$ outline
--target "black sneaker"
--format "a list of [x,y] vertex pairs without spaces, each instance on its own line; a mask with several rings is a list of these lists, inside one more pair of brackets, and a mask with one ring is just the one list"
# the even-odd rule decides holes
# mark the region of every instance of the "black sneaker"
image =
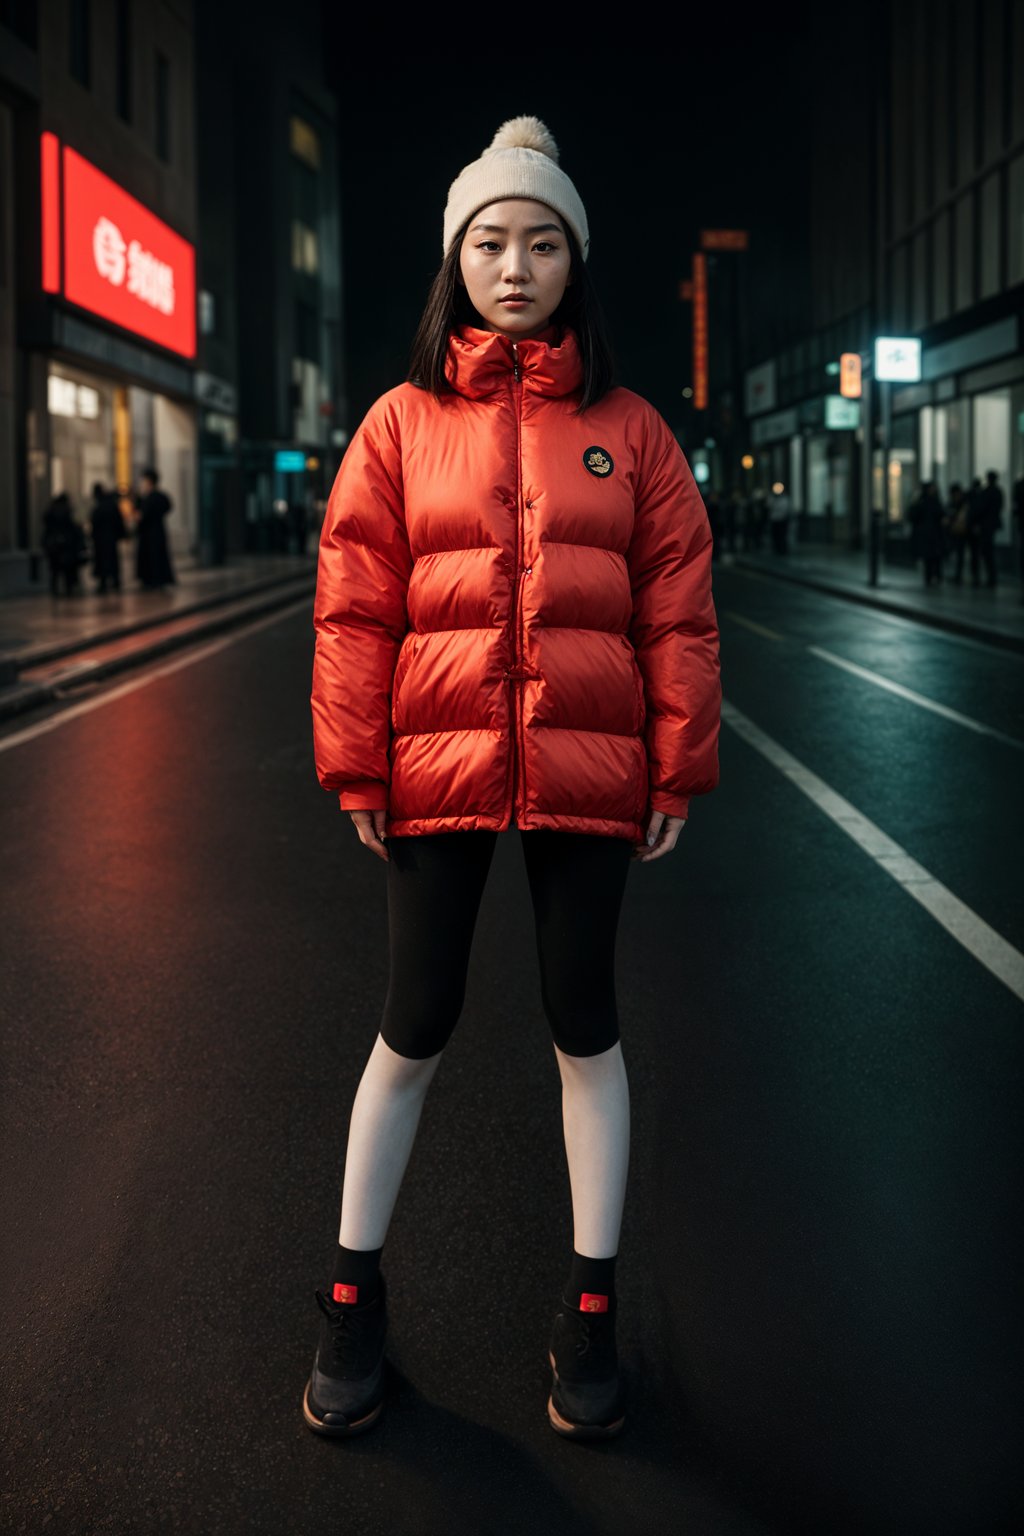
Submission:
[[619,1375],[615,1331],[617,1305],[613,1300],[609,1311],[580,1311],[563,1298],[553,1323],[549,1352],[554,1384],[547,1404],[550,1424],[559,1434],[577,1438],[607,1437],[618,1433],[625,1421],[624,1397]]
[[320,1334],[311,1375],[303,1396],[303,1414],[308,1427],[320,1433],[336,1436],[352,1435],[373,1426],[383,1409],[385,1360],[384,1347],[387,1328],[386,1283],[380,1272],[378,1294],[368,1303],[354,1306],[336,1302],[317,1289],[314,1294],[321,1311]]

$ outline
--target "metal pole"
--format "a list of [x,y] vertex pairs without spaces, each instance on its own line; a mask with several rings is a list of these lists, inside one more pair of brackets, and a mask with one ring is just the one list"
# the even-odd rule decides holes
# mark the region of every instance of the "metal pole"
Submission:
[[[889,493],[889,447],[891,431],[891,382],[883,380],[876,380],[879,397],[882,434],[882,491],[880,508],[874,507],[872,494],[871,531],[869,557],[869,585],[877,587],[879,566],[884,542],[885,530],[890,516]],[[873,483],[873,461],[872,457],[872,479]]]
[[861,466],[859,482],[859,514],[854,548],[870,550],[873,500],[873,479],[875,416],[875,394],[870,367],[862,362],[861,425]]
[[879,555],[880,561],[884,562],[884,541],[892,514],[890,502],[890,479],[889,464],[891,433],[891,406],[892,384],[890,380],[881,381],[883,436],[882,455],[883,477],[883,511]]

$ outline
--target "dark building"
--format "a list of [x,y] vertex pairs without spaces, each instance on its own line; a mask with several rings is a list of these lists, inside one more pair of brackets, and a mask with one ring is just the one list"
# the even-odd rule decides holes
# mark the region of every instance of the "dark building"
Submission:
[[[201,184],[209,293],[211,371],[237,391],[239,509],[229,537],[230,549],[270,550],[288,548],[288,505],[305,507],[311,528],[317,523],[348,437],[341,348],[341,262],[336,103],[324,84],[325,52],[321,6],[314,0],[297,0],[287,7],[254,9],[237,3],[202,8],[197,27],[202,131]],[[211,438],[210,494],[216,496],[218,453]],[[230,445],[225,438],[222,453],[226,473]]]
[[[935,478],[942,494],[994,468],[1005,490],[1024,469],[1024,353],[1020,328],[1024,295],[1024,6],[999,0],[961,6],[952,0],[899,0],[842,13],[816,13],[820,67],[809,81],[811,324],[775,349],[750,352],[744,383],[752,484],[787,483],[805,538],[860,542],[872,508],[887,506],[891,532],[902,534],[904,510],[920,478]],[[892,386],[887,488],[879,443],[867,444],[856,402],[839,400],[837,375],[841,352],[860,353],[869,374],[876,336],[915,336],[922,342],[921,382]],[[997,540],[1008,545],[1013,534],[1007,514]],[[878,415],[869,380],[864,407]]]

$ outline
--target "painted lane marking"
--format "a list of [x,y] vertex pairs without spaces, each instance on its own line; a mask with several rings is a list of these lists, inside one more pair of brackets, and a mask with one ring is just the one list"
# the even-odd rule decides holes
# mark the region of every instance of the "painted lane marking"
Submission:
[[307,596],[281,608],[262,618],[234,629],[229,634],[186,653],[100,695],[70,706],[31,726],[0,739],[0,752],[26,743],[75,719],[144,687],[158,679],[167,676],[194,664],[261,630],[310,607],[311,598]]
[[871,683],[911,702],[978,733],[989,736],[1018,750],[1024,750],[1024,742],[935,701],[885,677],[818,646],[810,645],[806,647],[810,653]]
[[[1024,659],[1021,652],[999,645],[999,641],[983,640],[955,631],[944,629],[930,623],[924,618],[918,619],[903,613],[898,614],[889,609],[878,608],[871,603],[855,598],[860,607],[871,610],[871,619],[879,624],[911,631],[915,639],[933,640],[973,650],[991,659],[995,647],[1002,661],[1021,663]],[[803,587],[804,596],[847,603],[850,600],[837,593],[790,580],[790,587]],[[731,565],[729,573],[765,584],[776,584],[782,578]],[[991,631],[998,636],[1001,631]]]
[[722,615],[760,635],[773,640],[780,641],[787,637],[740,614],[733,610],[725,610]]
[[721,719],[800,789],[827,816],[912,897],[976,959],[1020,999],[1024,1002],[1024,956],[875,824],[724,698]]

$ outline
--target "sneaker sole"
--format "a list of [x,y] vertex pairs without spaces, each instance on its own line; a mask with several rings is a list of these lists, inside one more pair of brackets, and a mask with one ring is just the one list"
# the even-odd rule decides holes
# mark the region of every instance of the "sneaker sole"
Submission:
[[345,1425],[327,1424],[312,1412],[309,1402],[310,1380],[305,1387],[302,1402],[303,1417],[308,1427],[318,1433],[333,1437],[347,1437],[370,1428],[380,1418],[384,1404],[384,1398],[380,1399],[366,1415]]
[[[567,1437],[580,1439],[607,1438],[617,1434],[622,1428],[625,1422],[625,1415],[604,1425],[579,1423],[565,1419],[554,1405],[553,1398],[550,1394],[547,1405],[549,1421],[556,1432]],[[549,1351],[549,1362],[557,1380],[556,1364],[553,1353]]]

